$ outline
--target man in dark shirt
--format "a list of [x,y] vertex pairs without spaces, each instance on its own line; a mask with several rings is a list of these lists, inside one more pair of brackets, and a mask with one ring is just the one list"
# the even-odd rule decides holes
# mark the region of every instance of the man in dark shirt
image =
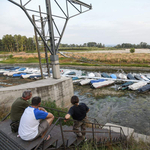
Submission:
[[[79,104],[79,98],[76,96],[72,96],[71,101],[71,102],[73,105],[69,110],[65,117],[66,120],[70,118],[72,115],[72,117],[75,121],[74,120],[73,130],[77,130],[78,132],[76,132],[76,134],[77,136],[85,138],[85,134],[87,133],[83,132],[82,131],[85,131],[86,129],[86,122],[88,122],[88,120],[86,118],[86,114],[89,110],[89,109],[86,104],[82,103]],[[81,131],[81,132],[80,133],[79,131],[79,127],[81,127]]]
[[27,90],[28,91],[24,91],[22,95],[22,97],[17,98],[14,102],[11,107],[10,117],[12,121],[13,125],[14,124],[14,122],[17,127],[19,126],[19,122],[22,115],[25,109],[26,108],[30,105],[28,101],[26,100],[29,100],[32,96],[32,95],[31,91]]

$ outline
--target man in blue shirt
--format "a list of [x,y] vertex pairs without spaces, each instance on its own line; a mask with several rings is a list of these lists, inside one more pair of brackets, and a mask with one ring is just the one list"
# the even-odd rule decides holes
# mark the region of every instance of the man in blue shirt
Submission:
[[[22,139],[26,141],[30,141],[35,139],[40,136],[42,136],[52,123],[54,119],[54,117],[52,113],[47,112],[44,108],[40,107],[39,107],[41,103],[41,98],[39,97],[35,97],[33,98],[32,99],[31,106],[28,106],[25,110],[21,118],[19,126],[19,132],[18,132],[21,138]],[[47,141],[50,137],[50,134],[47,138]]]
[[[78,132],[75,132],[75,133],[77,136],[85,138],[85,134],[87,133],[83,132],[82,131],[85,131],[86,129],[86,122],[88,122],[88,120],[86,118],[86,114],[89,110],[89,109],[85,103],[79,103],[79,98],[76,96],[72,96],[71,101],[71,102],[73,105],[69,110],[65,117],[66,121],[68,119],[72,116],[72,117],[75,121],[74,120],[73,130],[77,130]],[[81,127],[81,131],[81,132],[80,133],[79,131],[79,127]]]

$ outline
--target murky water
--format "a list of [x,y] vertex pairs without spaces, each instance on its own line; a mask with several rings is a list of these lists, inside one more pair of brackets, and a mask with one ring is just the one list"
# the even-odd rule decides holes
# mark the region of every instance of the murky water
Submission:
[[[88,114],[89,117],[95,118],[97,119],[99,123],[103,124],[108,123],[113,123],[124,126],[134,128],[136,133],[137,132],[143,134],[150,135],[150,92],[147,92],[143,94],[140,94],[135,91],[118,91],[116,90],[118,85],[115,85],[117,84],[111,86],[98,89],[93,89],[88,85],[84,86],[74,85],[74,94],[79,96],[80,102],[84,102],[85,103],[89,106],[90,110]],[[29,82],[34,81],[30,79],[25,79],[15,78],[0,76],[0,87],[10,86]],[[85,74],[91,71],[84,70]],[[110,71],[108,72],[114,73],[116,72],[108,70]],[[99,72],[98,70],[94,70],[95,72]],[[145,74],[149,74],[149,72],[145,72]]]

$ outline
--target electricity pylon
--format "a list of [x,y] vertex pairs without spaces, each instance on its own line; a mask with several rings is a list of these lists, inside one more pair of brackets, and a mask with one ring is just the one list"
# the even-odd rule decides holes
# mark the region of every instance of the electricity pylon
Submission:
[[[81,1],[77,0],[45,0],[45,4],[46,8],[44,12],[40,12],[39,10],[30,9],[26,7],[30,5],[30,3],[34,1],[34,3],[38,1],[39,0],[7,0],[9,1],[21,8],[25,13],[28,18],[34,27],[34,28],[40,37],[44,44],[46,48],[50,53],[51,54],[50,57],[51,64],[52,66],[53,78],[58,79],[60,78],[60,69],[59,64],[58,49],[65,30],[69,19],[76,16],[80,14],[88,11],[93,8],[92,7],[91,4],[89,5]],[[40,31],[35,23],[32,18],[33,14],[31,16],[30,13],[37,13],[35,14],[41,15],[41,14],[45,16],[43,22],[45,23],[45,27],[44,30],[48,30],[47,36],[44,37],[42,33],[41,32],[43,31]],[[57,7],[60,10],[61,14],[57,15],[53,14],[52,12],[53,10],[51,6],[51,2],[53,2]],[[56,22],[55,21],[56,18],[62,19],[64,20],[64,24],[61,30],[59,28]],[[76,11],[71,14],[70,11],[70,10],[74,10],[73,9]],[[64,2],[64,4],[59,4],[63,2]],[[57,44],[54,42],[58,41]],[[46,29],[46,25],[47,23],[47,27]],[[55,31],[54,33],[54,29],[55,27]],[[56,35],[57,33],[57,37]]]

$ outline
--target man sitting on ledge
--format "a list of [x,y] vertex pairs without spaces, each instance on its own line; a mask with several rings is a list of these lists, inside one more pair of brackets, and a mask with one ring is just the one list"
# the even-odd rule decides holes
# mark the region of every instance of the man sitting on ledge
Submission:
[[[43,136],[46,132],[46,131],[52,123],[54,119],[54,117],[52,113],[48,112],[43,108],[39,107],[41,103],[41,98],[39,97],[33,97],[32,99],[31,106],[27,107],[24,112],[21,118],[19,126],[19,135],[21,138],[22,139],[26,141],[31,141],[39,137],[39,136]],[[47,140],[50,138],[50,135],[48,135]]]
[[25,109],[29,106],[30,106],[30,103],[28,101],[32,96],[32,92],[29,90],[27,90],[23,92],[22,97],[17,98],[14,102],[11,107],[11,110],[10,117],[12,121],[12,123],[10,124],[12,132],[18,132],[18,130],[20,119]]

